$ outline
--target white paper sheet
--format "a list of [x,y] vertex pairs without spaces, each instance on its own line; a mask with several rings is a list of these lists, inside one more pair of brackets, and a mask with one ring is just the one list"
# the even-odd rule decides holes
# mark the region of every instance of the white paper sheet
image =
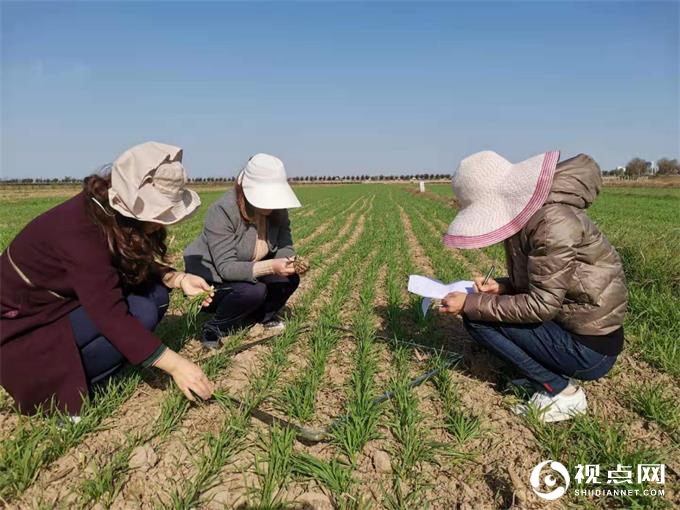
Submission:
[[423,276],[415,275],[409,275],[408,291],[423,297],[437,299],[441,299],[451,292],[457,292],[470,293],[474,292],[474,281],[457,281],[449,284],[445,284],[441,281]]
[[421,310],[424,316],[426,316],[433,299],[441,299],[451,292],[457,292],[470,293],[474,292],[474,282],[462,280],[446,284],[438,280],[418,275],[409,275],[408,291],[424,297],[421,303]]

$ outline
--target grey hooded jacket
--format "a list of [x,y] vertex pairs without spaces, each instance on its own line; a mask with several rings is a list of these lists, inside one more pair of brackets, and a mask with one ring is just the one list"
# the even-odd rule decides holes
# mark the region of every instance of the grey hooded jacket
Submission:
[[548,199],[521,230],[504,242],[510,286],[512,295],[470,294],[466,300],[464,313],[470,320],[516,323],[536,323],[553,320],[569,331],[581,335],[607,335],[622,326],[627,304],[627,291],[621,259],[614,248],[586,214],[585,209],[591,205],[600,191],[602,182],[599,167],[591,157],[582,154],[558,164]]
[[[187,272],[201,276],[209,282],[218,283],[229,281],[256,281],[253,275],[253,257],[257,235],[257,228],[255,224],[243,221],[238,207],[235,190],[232,188],[210,206],[206,215],[202,232],[184,251],[185,268]],[[295,255],[287,209],[273,210],[267,219],[267,238],[270,252],[274,258],[283,258]]]

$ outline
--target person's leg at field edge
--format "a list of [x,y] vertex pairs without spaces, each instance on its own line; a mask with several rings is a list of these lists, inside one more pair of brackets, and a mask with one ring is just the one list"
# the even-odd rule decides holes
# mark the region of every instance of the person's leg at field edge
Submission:
[[608,356],[598,353],[574,340],[571,335],[557,324],[550,321],[540,324],[517,324],[478,322],[464,319],[465,327],[474,340],[518,368],[526,377],[540,385],[543,391],[536,393],[531,401],[541,408],[553,407],[545,414],[545,421],[557,421],[568,418],[570,413],[577,414],[585,411],[587,405],[583,389],[570,384],[569,378],[592,380],[602,377],[610,370],[616,360],[616,356]]

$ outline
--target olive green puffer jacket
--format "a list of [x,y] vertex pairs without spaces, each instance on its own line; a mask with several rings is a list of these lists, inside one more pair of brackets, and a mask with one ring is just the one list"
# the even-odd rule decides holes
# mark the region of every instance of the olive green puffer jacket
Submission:
[[627,303],[627,290],[621,260],[616,251],[585,212],[599,193],[602,182],[599,167],[590,156],[581,154],[558,164],[548,199],[521,230],[504,242],[509,276],[503,283],[509,284],[512,293],[507,295],[472,294],[467,297],[463,313],[471,320],[515,323],[535,323],[554,320],[570,332],[582,335],[606,335],[622,326]]

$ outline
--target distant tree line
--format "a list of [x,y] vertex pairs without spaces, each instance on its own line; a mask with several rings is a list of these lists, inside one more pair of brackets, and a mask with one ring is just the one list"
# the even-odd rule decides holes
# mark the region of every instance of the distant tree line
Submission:
[[635,157],[628,162],[625,167],[619,167],[612,170],[604,171],[603,175],[623,178],[634,179],[647,176],[665,176],[680,175],[680,162],[676,159],[663,158],[658,160],[656,164],[638,157]]
[[433,180],[450,179],[451,174],[420,173],[422,174],[407,174],[403,175],[387,174],[371,175],[365,174],[361,175],[339,176],[328,175],[322,176],[309,176],[291,177],[290,180],[294,182],[314,182],[321,181],[325,182],[332,181],[355,182],[372,181],[399,181],[422,180]]
[[13,184],[63,184],[82,183],[83,179],[79,178],[75,178],[66,176],[62,178],[18,178],[8,179],[4,178],[0,179],[0,183]]
[[[289,181],[303,183],[326,182],[353,182],[376,181],[399,181],[422,180],[433,180],[450,179],[451,174],[422,173],[418,174],[397,175],[391,174],[370,175],[366,174],[361,175],[341,176],[332,175],[300,176],[289,177]],[[0,179],[0,183],[13,184],[77,184],[82,182],[82,179],[67,176],[62,178],[42,178]],[[196,183],[229,183],[234,181],[236,177],[199,177],[191,178],[189,182]]]
[[[620,167],[602,172],[606,176],[634,179],[647,176],[665,176],[680,175],[680,162],[676,159],[662,158],[655,163],[637,157],[630,160],[625,167]],[[330,175],[298,176],[290,177],[290,181],[298,183],[344,182],[363,182],[367,181],[378,182],[382,181],[447,180],[451,178],[451,174],[437,173],[419,173],[417,174],[388,174],[370,175],[366,174],[345,176]],[[82,178],[76,178],[67,176],[62,178],[28,178],[0,179],[0,183],[7,184],[78,184],[82,182]],[[235,176],[228,177],[197,177],[190,179],[190,182],[211,184],[216,183],[229,183],[235,181]]]
[[[293,176],[288,179],[293,182],[330,182],[334,181],[351,182],[376,181],[399,181],[422,180],[431,180],[450,179],[451,174],[420,173],[422,174],[409,174],[403,175],[387,174],[371,175],[365,174],[361,175],[339,176],[335,175]],[[198,177],[191,179],[191,182],[200,183],[204,182],[208,183],[217,182],[233,182],[236,177]]]

